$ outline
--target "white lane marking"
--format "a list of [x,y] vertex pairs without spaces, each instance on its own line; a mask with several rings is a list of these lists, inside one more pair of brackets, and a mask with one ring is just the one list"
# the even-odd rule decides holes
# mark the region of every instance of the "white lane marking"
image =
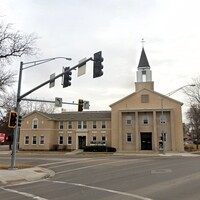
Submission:
[[1,187],[2,190],[14,193],[27,197],[34,199],[41,200],[48,200],[48,199],[37,196],[34,195],[29,193],[17,191],[17,190],[10,189]]
[[[112,164],[115,163],[124,162],[125,160],[120,160],[121,161],[116,161],[105,163],[103,163],[92,165],[82,167],[73,169],[69,169],[64,171],[57,172],[55,173],[56,175],[65,173],[70,172],[76,171],[84,169],[92,168],[97,166],[106,165]],[[142,160],[142,162],[148,162],[148,160]],[[138,161],[140,159],[135,159],[134,161]],[[125,161],[132,161],[134,160],[127,160]]]
[[75,161],[76,162],[84,160],[89,160],[92,158],[83,158],[79,159],[73,159],[62,161],[55,162],[49,163],[47,163],[39,165],[38,166],[42,167],[43,166],[54,165],[63,163],[67,163]]
[[72,183],[60,181],[50,181],[50,182],[62,184],[72,185],[74,186],[83,187],[96,190],[107,192],[117,194],[124,196],[127,196],[139,199],[140,200],[154,200],[150,198],[149,198],[134,194],[125,192],[123,192],[115,190],[108,189],[99,187],[91,186],[83,184],[76,183]]
[[79,159],[77,162],[70,163],[66,163],[61,165],[57,165],[55,166],[49,167],[50,169],[57,168],[61,167],[66,166],[72,165],[85,163],[90,162],[94,162],[106,160],[107,159],[100,159],[102,160],[98,159],[100,160],[94,159],[96,160],[93,159],[92,161],[92,157],[91,159],[83,160],[80,161]]

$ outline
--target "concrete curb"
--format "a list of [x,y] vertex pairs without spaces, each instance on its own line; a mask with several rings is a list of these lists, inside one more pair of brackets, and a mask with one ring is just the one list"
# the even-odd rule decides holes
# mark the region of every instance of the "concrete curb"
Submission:
[[10,184],[14,184],[18,183],[35,181],[47,178],[52,177],[55,175],[55,172],[51,170],[44,168],[38,167],[34,167],[32,168],[20,169],[0,170],[0,183],[3,185]]

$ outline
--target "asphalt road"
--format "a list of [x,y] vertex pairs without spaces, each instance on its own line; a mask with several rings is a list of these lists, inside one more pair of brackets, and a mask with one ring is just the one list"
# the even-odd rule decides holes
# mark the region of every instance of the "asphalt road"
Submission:
[[[31,199],[44,200],[114,200],[200,200],[200,157],[155,157],[151,156],[147,157],[134,156],[78,156],[56,155],[17,155],[17,163],[23,163],[48,168],[56,172],[55,176],[52,178],[26,184],[16,184],[16,185],[0,187],[0,199],[5,200],[27,200]],[[0,163],[10,162],[7,156],[0,156]]]

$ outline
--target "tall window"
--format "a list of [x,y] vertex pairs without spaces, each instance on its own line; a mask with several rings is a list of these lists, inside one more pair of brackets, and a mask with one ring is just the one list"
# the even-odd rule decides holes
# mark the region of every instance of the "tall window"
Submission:
[[101,139],[102,141],[101,142],[102,144],[106,144],[106,137],[104,136],[103,135]]
[[132,134],[131,133],[127,133],[126,136],[126,141],[128,142],[132,142]]
[[143,124],[148,124],[149,123],[148,116],[144,116],[143,119]]
[[87,121],[78,121],[78,129],[87,129]]
[[82,121],[78,121],[78,129],[81,129],[82,127]]
[[38,129],[38,119],[33,119],[33,121],[32,126],[33,124],[32,128],[34,129]]
[[72,144],[72,137],[73,136],[69,135],[67,140],[67,144],[70,145]]
[[25,136],[24,143],[25,145],[29,145],[29,136]]
[[59,123],[59,129],[63,129],[64,127],[64,123],[65,122],[61,121]]
[[72,121],[68,121],[67,124],[68,129],[72,129]]
[[97,127],[97,121],[93,121],[93,129],[96,129]]
[[43,145],[45,142],[44,138],[45,140],[44,136],[40,136],[40,140],[39,141],[40,145]]
[[63,136],[59,136],[59,143],[61,146],[64,142],[64,140]]
[[98,141],[97,140],[96,136],[93,136],[92,141],[94,142]]
[[105,129],[106,127],[106,121],[102,121],[102,129]]
[[83,129],[87,129],[87,122],[85,121],[83,121]]
[[34,136],[32,138],[32,144],[35,145],[37,144],[37,138],[38,137]]
[[130,116],[126,116],[126,125],[131,125],[132,123],[132,117]]

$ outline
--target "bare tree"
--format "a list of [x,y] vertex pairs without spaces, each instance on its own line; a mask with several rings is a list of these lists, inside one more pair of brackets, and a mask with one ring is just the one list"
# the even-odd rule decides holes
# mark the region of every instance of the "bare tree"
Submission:
[[0,62],[1,64],[10,63],[14,57],[20,57],[23,55],[35,55],[37,51],[35,44],[37,38],[35,34],[22,34],[21,32],[17,31],[13,31],[12,26],[12,24],[4,24],[3,20],[0,24]]
[[[21,57],[23,55],[28,55],[26,56],[35,55],[38,51],[37,47],[36,49],[36,44],[37,36],[34,34],[24,34],[19,31],[15,31],[13,30],[13,26],[11,23],[5,24],[3,20],[1,20],[0,23],[0,107],[6,109],[7,111],[12,108],[13,106],[13,104],[11,100],[11,98],[16,100],[13,92],[10,94],[7,93],[7,89],[11,87],[14,83],[15,81],[15,77],[16,73],[8,70],[5,68],[6,64],[10,64],[13,60],[13,59],[17,57]],[[8,106],[11,106],[10,108],[8,110]]]
[[190,129],[192,133],[193,137],[193,141],[195,140],[198,149],[198,143],[200,143],[200,76],[198,76],[192,79],[192,84],[196,85],[193,87],[188,87],[184,89],[184,92],[189,98],[190,107],[188,111],[187,112],[187,118],[189,121]]
[[184,89],[184,93],[189,97],[190,103],[191,105],[196,104],[200,104],[200,76],[198,76],[192,79],[192,84],[189,85],[196,85],[193,87],[185,87]]
[[11,87],[15,81],[15,74],[16,76],[15,72],[7,71],[3,68],[1,68],[0,71],[0,93],[5,93],[7,87]]
[[22,115],[25,115],[30,113],[36,110],[41,112],[50,113],[54,113],[56,110],[56,106],[55,108],[54,104],[47,103],[41,102],[26,101],[22,101],[21,104],[21,111]]
[[193,136],[193,138],[194,138],[197,145],[197,149],[198,149],[198,145],[200,142],[200,104],[193,104],[195,105],[191,105],[191,106],[187,113],[187,118],[189,119],[192,132]]

